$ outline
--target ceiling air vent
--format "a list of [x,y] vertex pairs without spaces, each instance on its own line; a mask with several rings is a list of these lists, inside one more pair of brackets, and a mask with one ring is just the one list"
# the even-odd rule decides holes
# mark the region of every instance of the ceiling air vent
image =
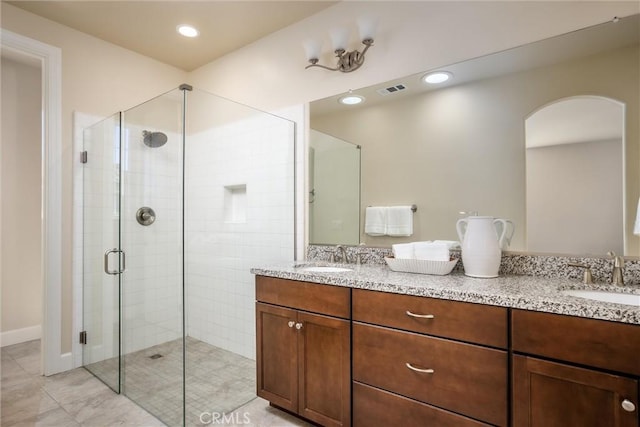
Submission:
[[399,84],[385,88],[379,89],[377,91],[380,95],[384,96],[402,91],[406,89],[406,86],[403,84]]

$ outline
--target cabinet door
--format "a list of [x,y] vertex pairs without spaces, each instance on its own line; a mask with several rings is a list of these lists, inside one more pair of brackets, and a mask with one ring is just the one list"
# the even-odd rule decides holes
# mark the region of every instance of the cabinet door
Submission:
[[513,356],[513,425],[525,427],[564,427],[569,426],[592,427],[638,427],[638,409],[630,410],[630,405],[626,402],[627,411],[623,407],[623,401],[627,400],[634,406],[638,406],[638,381],[628,378],[522,356]]
[[350,321],[325,316],[299,312],[298,321],[301,325],[299,332],[299,354],[298,358],[299,380],[299,414],[324,426],[350,426]]
[[257,345],[256,349],[257,375],[257,395],[284,409],[296,412],[298,405],[297,338],[298,334],[295,327],[297,312],[293,310],[261,303],[256,303],[256,332]]

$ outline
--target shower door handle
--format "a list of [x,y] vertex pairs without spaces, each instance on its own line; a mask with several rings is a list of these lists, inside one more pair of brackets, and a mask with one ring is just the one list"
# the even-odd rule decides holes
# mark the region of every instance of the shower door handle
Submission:
[[[122,273],[125,271],[126,255],[124,251],[113,248],[114,249],[107,250],[104,255],[104,270],[106,274],[113,275],[117,275]],[[109,270],[109,254],[114,253],[122,254],[121,259],[122,263],[121,264],[121,270]]]

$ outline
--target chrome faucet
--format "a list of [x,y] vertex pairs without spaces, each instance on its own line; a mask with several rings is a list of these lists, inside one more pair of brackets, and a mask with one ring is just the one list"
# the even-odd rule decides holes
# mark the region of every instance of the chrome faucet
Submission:
[[349,263],[349,261],[347,253],[345,248],[341,245],[337,245],[335,249],[330,255],[330,262],[338,262],[338,257],[336,256],[340,256],[343,263]]
[[611,281],[613,285],[622,286],[624,285],[623,270],[624,272],[624,257],[617,255],[613,251],[609,251],[608,255],[613,257],[613,265],[612,276]]

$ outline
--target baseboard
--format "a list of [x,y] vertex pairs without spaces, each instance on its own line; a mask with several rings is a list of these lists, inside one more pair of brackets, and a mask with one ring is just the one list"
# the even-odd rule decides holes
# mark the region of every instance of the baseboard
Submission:
[[8,346],[42,338],[42,329],[40,324],[35,326],[7,331],[0,333],[0,347]]

